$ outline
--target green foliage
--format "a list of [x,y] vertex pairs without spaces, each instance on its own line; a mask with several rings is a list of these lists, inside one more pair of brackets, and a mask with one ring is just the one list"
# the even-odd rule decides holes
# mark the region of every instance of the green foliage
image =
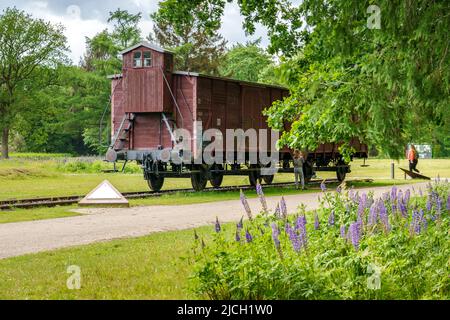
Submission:
[[[306,213],[301,205],[295,218],[264,212],[255,219],[245,223],[241,230],[227,229],[216,234],[215,238],[202,247],[200,239],[196,240],[194,251],[196,265],[192,280],[193,289],[199,296],[214,299],[445,299],[450,299],[450,285],[448,274],[450,247],[448,236],[450,207],[444,207],[450,194],[450,183],[441,181],[428,188],[429,192],[428,198],[433,208],[426,210],[425,200],[413,191],[414,198],[409,199],[405,192],[401,195],[393,190],[375,203],[372,194],[358,194],[353,190],[343,190],[339,193],[324,192],[318,212],[319,226],[315,227],[315,217],[309,214],[306,218],[306,236],[302,238],[300,222]],[[380,215],[375,222],[371,222],[371,213],[381,201],[387,210],[388,222],[384,223]],[[352,234],[348,232],[349,225],[362,220],[360,239],[356,245]],[[292,233],[299,239],[305,239],[299,251],[294,249]],[[424,220],[416,219],[419,209],[425,211]],[[407,204],[407,213],[400,211],[399,202]],[[253,237],[250,243],[243,234],[248,231]],[[279,248],[274,244],[277,237],[280,242]],[[344,237],[339,229],[345,225]],[[235,239],[235,231],[242,239]],[[288,229],[295,230],[288,236]],[[273,230],[279,230],[278,238]],[[441,200],[441,209],[437,208]],[[421,230],[416,229],[420,224]]]
[[[28,151],[35,152],[66,152],[76,154],[90,154],[100,152],[104,149],[104,145],[99,145],[99,120],[104,110],[109,104],[109,95],[110,85],[109,80],[98,74],[85,71],[78,67],[59,66],[56,70],[51,70],[47,77],[43,76],[39,81],[32,84],[37,87],[27,87],[22,91],[18,100],[23,111],[16,121],[15,129],[23,138],[25,144],[23,148]],[[101,136],[104,144],[108,133],[105,128]],[[41,82],[47,82],[47,84],[41,86]],[[86,133],[90,129],[91,137]]]
[[249,42],[244,45],[240,44],[235,45],[226,53],[225,58],[220,67],[220,74],[223,76],[245,81],[256,82],[260,80],[263,71],[265,71],[273,65],[272,57],[259,47],[260,43],[260,39],[253,42]]
[[110,13],[108,21],[114,23],[114,30],[112,34],[112,37],[119,46],[123,49],[131,46],[135,44],[141,40],[141,33],[138,27],[138,24],[142,17],[142,13],[134,14],[134,15],[125,10],[119,8],[115,11]]
[[[351,153],[348,142],[351,135],[356,135],[367,143],[377,145],[385,153],[394,158],[402,157],[404,145],[412,140],[428,140],[442,145],[442,134],[447,134],[450,123],[448,108],[450,104],[450,62],[448,49],[450,22],[448,1],[421,0],[417,1],[387,0],[378,2],[381,14],[381,29],[372,29],[367,26],[372,14],[366,11],[372,2],[352,1],[305,0],[298,4],[284,0],[250,0],[237,2],[245,19],[243,28],[250,33],[254,33],[257,22],[266,27],[271,40],[270,53],[283,53],[285,57],[285,67],[293,97],[276,104],[267,112],[271,126],[280,130],[283,123],[294,121],[292,129],[284,135],[282,142],[298,148],[314,148],[319,142],[343,142],[342,151],[347,155]],[[212,32],[220,26],[224,6],[228,0],[198,0],[188,2],[170,1],[170,5],[166,6],[166,16],[172,16],[176,28],[183,24],[177,19],[200,19],[203,26]],[[207,7],[209,13],[193,10],[197,6]]]
[[[226,41],[221,35],[217,33],[218,29],[213,32],[206,32],[205,27],[201,24],[199,19],[184,19],[174,24],[173,21],[174,17],[171,9],[173,5],[173,1],[169,0],[159,2],[159,10],[150,16],[154,22],[153,33],[148,36],[148,40],[157,43],[163,47],[172,49],[174,52],[174,66],[175,70],[190,71],[211,75],[219,75],[218,69],[226,50]],[[200,6],[196,10],[204,10],[204,6]]]
[[43,68],[51,68],[62,62],[66,61],[66,39],[63,33],[63,27],[60,25],[53,25],[40,19],[33,19],[32,16],[15,8],[6,8],[0,16],[0,128],[3,132],[2,139],[2,157],[8,158],[9,131],[17,115],[21,114],[23,110],[17,100],[16,94],[20,87],[23,87],[26,82],[30,83],[41,76],[39,71]]

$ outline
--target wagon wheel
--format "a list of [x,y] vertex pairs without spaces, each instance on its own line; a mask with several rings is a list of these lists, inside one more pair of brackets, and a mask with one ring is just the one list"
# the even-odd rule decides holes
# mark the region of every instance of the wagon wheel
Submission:
[[192,170],[197,171],[191,174],[191,180],[192,186],[195,191],[201,191],[205,188],[208,181],[207,177],[207,173],[204,167],[200,165],[197,166],[194,166]]
[[345,179],[346,175],[345,169],[341,167],[339,167],[336,172],[338,181],[341,182]]
[[274,175],[266,175],[262,177],[264,178],[263,179],[265,183],[270,185],[271,184],[272,184],[274,179]]
[[[214,188],[219,188],[221,185],[223,181],[223,173],[221,172],[210,172],[210,178],[209,180],[211,184]],[[223,167],[224,166],[215,164],[216,165],[213,165],[211,169],[214,170],[223,170]]]
[[304,173],[305,183],[307,183],[311,181],[313,174],[313,167],[311,163],[307,161],[307,162],[304,163]]
[[255,165],[250,165],[249,169],[251,170],[249,173],[249,182],[251,186],[255,187],[258,184],[256,183],[261,183],[261,179],[260,175],[259,166]]
[[[274,174],[262,175],[262,171],[261,174],[261,178],[265,183],[269,185],[273,183],[274,178]],[[269,164],[265,167],[269,168],[272,166]]]
[[151,190],[156,192],[160,191],[164,183],[164,177],[160,175],[150,174],[149,177],[148,184]]
[[337,168],[336,172],[338,181],[341,182],[345,179],[346,175],[346,168],[342,166],[344,166],[347,164],[342,161],[339,161],[337,164],[338,167]]

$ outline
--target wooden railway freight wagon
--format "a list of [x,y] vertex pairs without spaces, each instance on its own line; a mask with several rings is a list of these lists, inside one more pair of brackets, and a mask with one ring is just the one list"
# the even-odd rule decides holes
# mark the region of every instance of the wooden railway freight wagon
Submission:
[[[261,112],[274,102],[288,95],[288,90],[282,87],[202,75],[197,73],[173,71],[173,53],[167,50],[146,42],[142,42],[123,51],[123,67],[122,74],[110,76],[112,83],[112,104],[111,108],[112,124],[112,141],[106,156],[107,160],[113,162],[120,160],[130,161],[134,160],[142,165],[144,176],[152,190],[160,190],[163,185],[165,177],[190,177],[195,190],[202,190],[209,180],[214,187],[220,187],[224,175],[248,175],[250,183],[254,185],[259,181],[272,182],[274,174],[269,174],[263,170],[259,150],[263,139],[268,147],[273,143],[270,134],[260,139],[255,147],[248,139],[239,147],[235,136],[228,136],[226,131],[241,129],[240,133],[247,133],[250,128],[257,131],[268,129],[266,119]],[[311,178],[314,170],[336,171],[338,177],[341,181],[350,170],[349,165],[344,163],[338,151],[338,144],[321,144],[318,149],[308,152],[308,160],[305,165],[306,179]],[[276,153],[281,172],[293,172],[291,150],[284,148]],[[216,160],[207,162],[202,158],[205,148],[218,141],[222,142],[223,148],[216,147],[212,152]],[[352,144],[356,151],[354,157],[367,157],[367,146],[354,139]],[[222,133],[222,138],[205,138],[204,134],[210,128]],[[225,147],[229,144],[233,145],[231,149]],[[215,157],[221,152],[222,157]]]

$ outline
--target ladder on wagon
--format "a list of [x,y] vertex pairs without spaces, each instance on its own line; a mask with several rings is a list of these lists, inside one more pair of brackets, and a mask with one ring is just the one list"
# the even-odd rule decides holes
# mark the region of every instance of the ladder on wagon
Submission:
[[[129,141],[129,134],[134,125],[135,115],[134,113],[125,113],[124,117],[123,117],[119,127],[113,137],[110,145],[109,148],[115,150],[121,150],[125,141]],[[116,145],[117,141],[123,142],[122,143],[121,147],[116,147]],[[127,125],[124,124],[128,121]]]

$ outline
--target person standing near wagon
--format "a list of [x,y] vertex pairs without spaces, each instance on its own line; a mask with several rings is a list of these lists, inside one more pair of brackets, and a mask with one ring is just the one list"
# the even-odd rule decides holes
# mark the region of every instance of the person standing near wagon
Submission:
[[305,190],[305,182],[303,166],[305,162],[305,160],[304,153],[296,149],[293,156],[294,168],[295,181],[296,189],[299,189],[299,179],[300,177],[301,187],[302,185],[302,190]]
[[419,173],[421,172],[416,168],[416,167],[418,163],[418,157],[419,159],[418,153],[414,145],[412,143],[411,145],[408,154],[409,167],[409,171],[415,171]]

